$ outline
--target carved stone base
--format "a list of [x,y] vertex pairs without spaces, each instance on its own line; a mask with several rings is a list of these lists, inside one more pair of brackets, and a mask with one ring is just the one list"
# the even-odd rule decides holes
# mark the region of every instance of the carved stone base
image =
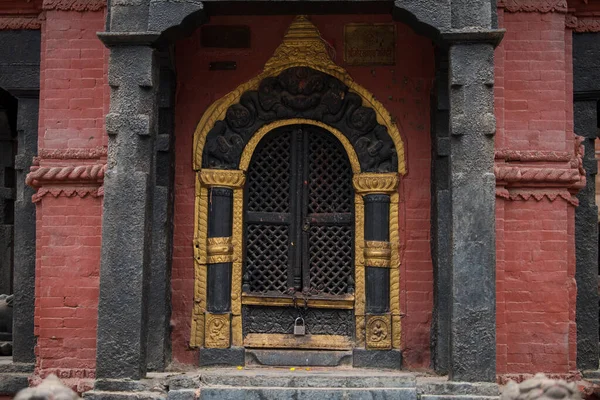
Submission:
[[245,363],[245,349],[241,347],[232,347],[227,349],[205,348],[199,349],[199,366],[243,366]]
[[364,368],[399,369],[402,367],[402,354],[400,350],[377,350],[355,349],[353,351],[353,367]]

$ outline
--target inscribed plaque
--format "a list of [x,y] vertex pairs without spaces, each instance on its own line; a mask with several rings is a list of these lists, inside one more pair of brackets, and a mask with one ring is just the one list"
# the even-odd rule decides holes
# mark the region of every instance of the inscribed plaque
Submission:
[[344,60],[347,65],[391,65],[395,64],[396,25],[392,23],[354,23],[345,25],[344,30]]

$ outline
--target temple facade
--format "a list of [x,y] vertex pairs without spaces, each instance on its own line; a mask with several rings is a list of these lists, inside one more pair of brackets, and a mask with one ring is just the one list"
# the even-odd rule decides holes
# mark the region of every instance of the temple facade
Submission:
[[11,295],[12,328],[1,333],[0,400],[52,374],[88,398],[113,398],[95,393],[135,391],[153,372],[263,366],[352,368],[373,371],[420,371],[453,382],[504,383],[540,372],[574,381],[599,368],[598,225],[595,142],[599,127],[600,67],[600,5],[592,0],[334,1],[60,0],[5,1],[0,8],[0,294]]

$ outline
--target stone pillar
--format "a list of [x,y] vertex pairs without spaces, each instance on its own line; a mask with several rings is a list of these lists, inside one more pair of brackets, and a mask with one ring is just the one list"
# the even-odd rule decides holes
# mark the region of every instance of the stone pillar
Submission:
[[209,188],[207,255],[207,289],[205,320],[205,336],[204,348],[200,349],[200,365],[244,365],[244,348],[231,348],[231,300],[233,255],[234,253],[232,237],[233,223],[233,189],[242,187],[245,181],[244,171],[230,170],[201,170],[200,175],[201,183]]
[[597,162],[594,158],[594,142],[599,133],[600,121],[600,70],[597,65],[600,54],[600,32],[586,32],[584,33],[573,33],[573,77],[574,103],[574,133],[584,138],[583,143],[585,150],[583,162],[586,173],[586,185],[577,195],[579,206],[575,208],[576,280],[577,287],[576,310],[577,340],[577,368],[581,370],[597,370],[599,354],[598,287],[598,222],[597,205],[595,201]]
[[494,43],[499,37],[480,32],[476,36],[460,37],[449,47],[450,148],[450,171],[451,192],[449,197],[452,215],[450,220],[451,274],[448,282],[450,293],[449,379],[456,381],[496,381],[496,296],[495,273],[495,177],[493,172],[495,123],[493,86],[494,82]]
[[19,92],[17,118],[17,129],[18,151],[15,159],[16,181],[16,193],[14,215],[15,228],[14,237],[15,242],[14,251],[14,272],[13,281],[15,289],[13,305],[13,363],[34,363],[36,339],[34,333],[35,287],[36,227],[36,208],[31,199],[36,190],[25,184],[25,178],[37,153],[38,147],[38,132],[39,94],[37,90]]
[[433,369],[439,374],[447,374],[449,358],[450,297],[451,259],[451,244],[448,239],[451,235],[451,210],[449,165],[450,161],[449,114],[448,81],[448,50],[437,47],[435,55],[436,59],[436,67],[435,84],[432,95],[431,112],[432,162],[431,180],[432,184],[431,219],[431,249],[434,278],[434,302],[431,331],[431,353]]
[[98,35],[111,50],[109,65],[109,84],[111,88],[110,111],[106,118],[106,127],[109,138],[107,166],[104,182],[104,199],[97,342],[97,379],[142,379],[146,372],[147,313],[147,290],[150,267],[153,209],[154,167],[157,106],[158,67],[154,49],[149,46],[158,36],[152,34],[102,33]]
[[575,209],[576,272],[575,276],[577,285],[576,312],[577,336],[577,368],[584,370],[597,370],[599,354],[598,286],[598,209],[595,199],[596,190],[595,179],[597,172],[597,163],[594,145],[598,131],[597,100],[593,99],[574,101],[574,126],[576,134],[584,137],[582,144],[585,150],[583,161],[583,166],[586,172],[586,186],[580,190],[577,196],[580,205]]
[[390,228],[390,194],[397,190],[398,178],[395,173],[378,174],[374,173],[363,173],[354,176],[354,186],[357,193],[363,196],[364,208],[364,241],[365,289],[365,336],[366,350],[355,349],[353,359],[354,367],[401,368],[401,352],[392,349],[392,317],[390,311],[390,277],[391,257]]
[[171,352],[170,324],[171,312],[171,278],[174,194],[174,165],[175,161],[174,146],[174,129],[175,93],[176,79],[167,48],[160,53],[160,78],[158,100],[158,131],[156,147],[156,185],[154,189],[152,255],[149,289],[148,310],[148,325],[154,328],[148,330],[147,357],[148,370],[157,371],[162,371],[170,360]]

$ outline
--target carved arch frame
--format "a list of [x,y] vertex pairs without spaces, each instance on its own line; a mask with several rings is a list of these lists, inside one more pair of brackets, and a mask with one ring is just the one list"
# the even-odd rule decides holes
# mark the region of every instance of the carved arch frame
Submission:
[[[389,293],[389,332],[391,339],[389,348],[401,349],[400,304],[399,203],[398,187],[399,176],[406,173],[404,142],[397,127],[390,114],[370,92],[355,82],[346,71],[332,62],[315,26],[301,16],[292,24],[282,44],[267,63],[263,72],[213,103],[203,115],[194,133],[193,158],[193,167],[196,172],[194,247],[195,278],[194,291],[194,304],[191,324],[190,347],[207,347],[220,348],[243,346],[242,321],[242,283],[243,253],[242,249],[244,189],[245,175],[253,153],[261,139],[269,132],[281,126],[303,124],[319,126],[334,135],[344,147],[352,168],[355,193],[355,300],[354,307],[355,317],[356,347],[370,347],[365,338],[367,315],[365,309],[365,258],[372,262],[369,266],[390,268]],[[264,79],[277,77],[283,72],[294,68],[308,68],[325,74],[338,80],[347,87],[348,92],[360,96],[362,106],[374,111],[376,123],[384,127],[393,143],[397,160],[393,170],[378,171],[366,170],[361,165],[356,148],[338,128],[314,118],[283,118],[268,122],[254,131],[244,145],[235,169],[207,167],[203,159],[208,135],[218,122],[226,120],[228,110],[241,101],[243,94],[258,90]],[[231,322],[221,325],[227,329],[231,328],[231,341],[216,343],[205,334],[210,319],[215,317],[207,311],[208,264],[217,262],[232,262],[231,295]],[[224,252],[217,254],[215,245],[208,236],[209,190],[215,187],[233,189],[232,235]],[[363,196],[371,194],[382,194],[390,196],[389,219],[389,243],[364,241],[365,211]],[[384,250],[376,249],[380,244]]]

